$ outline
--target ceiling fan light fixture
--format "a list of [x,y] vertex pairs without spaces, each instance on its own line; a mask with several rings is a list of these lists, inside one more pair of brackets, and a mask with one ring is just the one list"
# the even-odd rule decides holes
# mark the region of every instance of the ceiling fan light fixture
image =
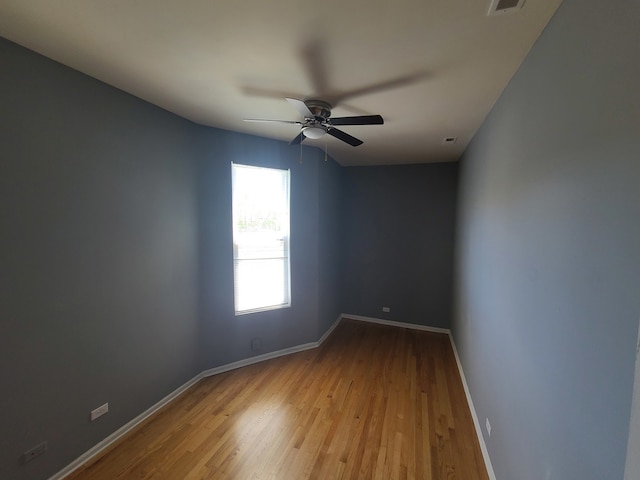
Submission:
[[313,139],[318,139],[322,137],[326,134],[326,130],[322,127],[318,126],[306,126],[308,127],[303,127],[302,130],[303,134],[308,138]]

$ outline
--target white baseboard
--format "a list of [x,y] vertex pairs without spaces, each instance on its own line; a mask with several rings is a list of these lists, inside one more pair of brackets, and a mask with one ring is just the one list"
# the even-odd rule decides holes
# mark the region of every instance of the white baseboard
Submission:
[[159,410],[170,403],[203,378],[201,373],[175,390],[145,411],[124,425],[107,437],[83,454],[64,468],[48,479],[50,480],[61,480],[76,470],[103,451]]
[[322,344],[339,323],[342,317],[343,316],[339,316],[332,326],[327,331],[318,341],[304,344],[252,357],[228,364],[206,370],[201,373],[202,377],[206,377],[222,373],[239,368],[268,360],[291,354],[316,348]]
[[211,369],[205,370],[175,390],[145,411],[124,425],[90,449],[64,468],[49,478],[49,480],[61,480],[95,457],[159,410],[170,403],[187,390],[205,377],[214,375],[282,356],[319,347],[324,342],[339,323],[342,318],[342,314],[318,341],[304,344],[242,360]]
[[324,343],[325,339],[326,340],[339,324],[341,320],[344,316],[343,314],[340,314],[336,320],[329,328],[321,337],[318,342],[318,346]]
[[476,431],[478,439],[484,460],[488,475],[490,480],[496,480],[496,478],[492,465],[481,427],[472,399],[457,350],[453,337],[450,333],[449,338],[456,361],[463,386]]
[[342,317],[373,323],[413,329],[438,333],[447,334],[449,338],[463,386],[465,394],[471,414],[482,453],[485,464],[490,480],[496,480],[496,478],[491,462],[479,420],[472,399],[460,360],[451,331],[448,329],[436,327],[431,327],[415,324],[387,320],[351,314],[343,314]]
[[423,325],[401,322],[382,319],[358,315],[343,313],[342,317],[366,322],[386,325],[425,331],[436,333],[450,334],[450,330],[445,328],[427,326]]
[[329,336],[337,326],[342,318],[352,319],[366,322],[445,334],[449,337],[461,378],[483,456],[490,480],[496,480],[479,421],[472,400],[453,338],[449,329],[387,320],[351,314],[342,314],[322,336],[318,341],[304,344],[249,358],[203,371],[120,428],[100,442],[50,478],[48,480],[61,480],[102,452],[159,410],[170,403],[191,387],[204,378],[271,359],[319,347]]
[[304,344],[268,353],[248,358],[203,371],[201,375],[204,377],[208,377],[261,362],[268,360],[295,353],[315,348],[318,346],[318,342],[312,342]]

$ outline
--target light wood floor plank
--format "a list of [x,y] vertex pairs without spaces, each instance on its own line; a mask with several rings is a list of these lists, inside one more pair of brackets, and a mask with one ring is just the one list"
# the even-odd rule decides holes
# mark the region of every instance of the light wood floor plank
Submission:
[[122,439],[102,455],[69,476],[66,480],[105,480],[109,479],[170,480],[236,479],[241,480],[311,479],[454,480],[488,480],[477,438],[450,343],[446,335],[344,319],[320,348],[267,361],[204,379]]

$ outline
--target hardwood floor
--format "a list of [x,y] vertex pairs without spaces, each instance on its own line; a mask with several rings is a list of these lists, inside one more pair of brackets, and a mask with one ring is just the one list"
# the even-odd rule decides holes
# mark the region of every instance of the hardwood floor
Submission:
[[128,435],[101,457],[69,476],[67,480],[144,479],[261,479],[377,479],[484,480],[488,478],[450,343],[446,335],[367,323],[344,319],[321,347],[206,378]]

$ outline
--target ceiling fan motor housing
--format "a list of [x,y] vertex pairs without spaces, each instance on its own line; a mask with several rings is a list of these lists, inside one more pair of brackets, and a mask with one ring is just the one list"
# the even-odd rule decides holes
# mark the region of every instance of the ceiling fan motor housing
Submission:
[[276,122],[299,125],[302,131],[290,142],[290,145],[299,145],[305,138],[318,139],[328,134],[350,145],[355,147],[362,144],[362,141],[335,127],[339,126],[362,125],[380,125],[384,123],[383,118],[379,115],[367,115],[346,117],[330,118],[332,105],[325,101],[314,99],[309,99],[304,101],[294,98],[286,97],[286,99],[298,112],[304,119],[304,121],[264,120],[248,120],[255,121]]
[[315,117],[320,117],[325,120],[331,116],[331,110],[332,106],[328,103],[320,100],[311,99],[309,100],[305,100],[304,102],[307,107]]

